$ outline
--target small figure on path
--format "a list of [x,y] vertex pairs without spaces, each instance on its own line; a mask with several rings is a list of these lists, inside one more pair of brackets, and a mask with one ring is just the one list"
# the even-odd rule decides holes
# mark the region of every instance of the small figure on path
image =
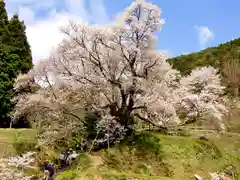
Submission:
[[65,151],[63,154],[63,168],[64,168],[68,166],[68,163],[69,151]]
[[87,138],[83,139],[82,146],[82,152],[86,152],[87,150],[87,139],[85,139]]
[[71,165],[73,161],[75,161],[77,157],[79,154],[78,155],[75,151],[71,151],[73,152],[68,156],[68,164]]
[[46,162],[44,164],[44,180],[53,180],[54,172],[54,167],[50,164]]
[[59,157],[60,161],[60,168],[64,168],[66,166],[65,157],[66,156],[65,153],[60,153],[60,159]]

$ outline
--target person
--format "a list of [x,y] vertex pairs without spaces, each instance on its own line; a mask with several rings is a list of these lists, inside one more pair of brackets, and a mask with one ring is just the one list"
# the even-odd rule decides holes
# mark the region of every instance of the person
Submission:
[[67,152],[65,158],[66,165],[70,165],[70,158],[69,158],[72,152],[72,148],[70,148]]
[[73,152],[69,155],[68,160],[69,165],[72,164],[73,161],[76,160],[76,159],[79,154],[78,155],[75,151],[71,151]]
[[87,150],[87,139],[85,138],[82,143],[82,152],[86,152]]
[[45,180],[53,180],[54,172],[54,167],[50,164],[46,162],[44,164],[44,176]]
[[65,166],[65,153],[60,153],[60,159],[59,157],[60,161],[60,168],[64,168]]

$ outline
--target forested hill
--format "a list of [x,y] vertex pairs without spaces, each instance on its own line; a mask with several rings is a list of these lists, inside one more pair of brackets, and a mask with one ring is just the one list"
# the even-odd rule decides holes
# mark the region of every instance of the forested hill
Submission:
[[220,46],[212,47],[211,47],[196,53],[192,53],[187,55],[182,55],[168,60],[173,66],[175,68],[179,70],[184,74],[186,74],[190,73],[192,69],[196,67],[200,67],[208,65],[215,66],[213,67],[218,68],[220,73],[221,73],[222,77],[223,84],[227,87],[227,92],[235,96],[238,96],[240,91],[240,38],[236,39],[219,45]]

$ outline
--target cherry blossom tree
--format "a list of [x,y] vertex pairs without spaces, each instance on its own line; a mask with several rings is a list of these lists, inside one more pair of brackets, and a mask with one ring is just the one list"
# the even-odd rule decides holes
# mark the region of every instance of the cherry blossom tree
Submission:
[[23,156],[10,157],[6,159],[0,159],[0,162],[2,162],[0,165],[0,176],[2,180],[13,180],[11,179],[20,180],[30,180],[34,177],[32,176],[26,176],[24,173],[24,169],[32,167],[29,165],[36,160],[35,159],[33,156],[36,153],[34,152],[28,152],[22,155]]
[[[222,96],[224,89],[220,83],[220,78],[216,69],[209,67],[205,67],[192,70],[191,74],[187,76],[183,76],[166,61],[168,55],[157,52],[157,42],[156,33],[160,30],[165,22],[161,17],[161,12],[160,8],[143,0],[136,0],[126,9],[122,16],[116,19],[116,23],[108,26],[102,26],[83,24],[78,24],[71,22],[68,27],[62,28],[65,38],[52,53],[49,58],[37,64],[27,76],[33,77],[42,84],[43,88],[34,93],[24,95],[18,99],[17,107],[15,112],[15,116],[36,110],[57,118],[63,113],[73,117],[83,124],[85,123],[77,113],[80,108],[87,108],[99,112],[102,117],[99,127],[107,122],[113,123],[115,128],[125,133],[131,130],[134,123],[140,120],[146,122],[163,129],[171,127],[195,122],[201,117],[207,115],[213,116],[221,122],[222,117],[227,111]],[[107,127],[114,127],[110,125]]]

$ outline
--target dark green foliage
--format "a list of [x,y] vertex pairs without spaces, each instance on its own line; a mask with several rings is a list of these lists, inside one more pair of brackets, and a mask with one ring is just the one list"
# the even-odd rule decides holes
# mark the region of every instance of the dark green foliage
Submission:
[[136,133],[132,135],[132,137],[127,139],[129,145],[133,146],[132,145],[136,147],[140,150],[145,151],[147,148],[148,150],[148,151],[156,155],[159,155],[161,153],[160,148],[161,146],[160,139],[154,136],[150,133],[146,132],[139,132],[141,133]]
[[63,148],[66,149],[72,148],[74,150],[80,150],[83,138],[83,133],[81,132],[77,132],[73,133],[71,137],[69,139],[65,140],[65,145],[61,147],[65,147]]
[[96,113],[98,112],[89,112],[87,111],[85,115],[85,130],[88,137],[88,139],[95,139],[97,134],[97,128],[96,130],[97,121],[99,121],[101,117]]
[[188,74],[192,71],[191,70],[197,67],[209,66],[209,65],[219,69],[220,74],[221,72],[222,80],[223,84],[227,87],[227,92],[235,96],[239,96],[240,78],[240,42],[240,38],[234,40],[220,45],[216,47],[211,47],[197,53],[192,53],[188,55],[183,55],[173,58],[167,60],[173,65],[173,67],[179,70],[184,74]]
[[7,28],[8,22],[8,17],[7,12],[5,8],[5,4],[4,1],[1,0],[0,3],[0,42],[1,44],[7,42],[9,39],[9,32]]
[[5,3],[1,0],[0,3],[0,127],[9,127],[10,117],[10,113],[13,109],[14,105],[11,101],[15,94],[13,87],[14,81],[17,76],[21,73],[26,73],[33,67],[30,47],[28,43],[25,31],[26,27],[25,27],[24,23],[19,20],[18,15],[14,15],[9,21],[8,16],[5,7]]
[[11,40],[10,38],[10,43],[15,49],[15,53],[20,55],[21,63],[19,63],[18,71],[19,69],[21,73],[26,73],[33,67],[32,60],[30,45],[28,43],[25,31],[26,27],[25,28],[24,22],[21,22],[18,17],[19,16],[15,14],[10,20],[8,26],[8,31],[9,29]]
[[16,69],[19,65],[20,61],[20,56],[16,54],[13,53],[11,49],[7,46],[3,44],[1,44],[0,47],[0,66],[1,78],[2,76],[1,81],[12,81],[18,75],[16,71]]
[[0,28],[1,28],[8,24],[8,17],[7,12],[5,8],[5,2],[2,0],[0,0]]
[[13,86],[14,80],[14,79],[17,75],[16,71],[15,71],[19,63],[20,59],[19,55],[13,54],[11,53],[11,49],[10,49],[6,46],[2,44],[0,46],[0,114],[1,122],[4,124],[9,121],[9,119],[8,115],[13,108],[14,106],[11,102],[11,98],[13,98],[14,94]]

